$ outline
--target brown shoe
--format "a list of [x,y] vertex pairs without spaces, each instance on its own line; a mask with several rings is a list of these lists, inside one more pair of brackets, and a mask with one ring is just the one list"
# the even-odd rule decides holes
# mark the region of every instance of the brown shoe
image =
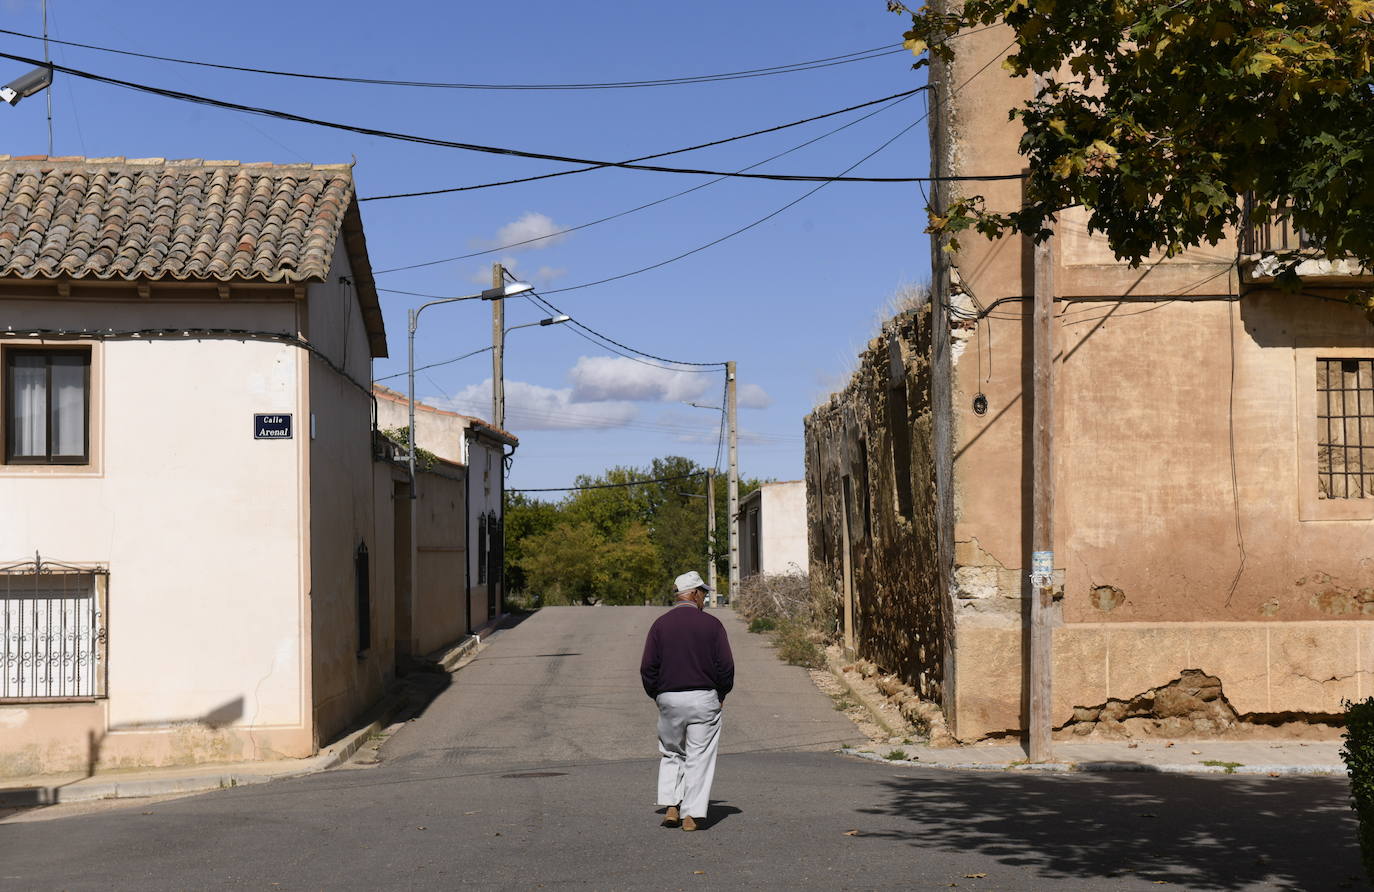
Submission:
[[682,820],[682,828],[686,831],[694,831],[699,827],[693,817],[689,816],[685,816]]
[[677,806],[669,806],[662,821],[662,826],[667,827],[674,827],[678,826],[680,819],[679,810]]

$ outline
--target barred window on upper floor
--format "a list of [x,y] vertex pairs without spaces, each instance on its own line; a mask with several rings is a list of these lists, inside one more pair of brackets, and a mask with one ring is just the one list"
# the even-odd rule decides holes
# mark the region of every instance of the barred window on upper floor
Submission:
[[1318,499],[1357,499],[1374,498],[1374,359],[1337,358],[1318,358],[1316,362],[1317,455]]

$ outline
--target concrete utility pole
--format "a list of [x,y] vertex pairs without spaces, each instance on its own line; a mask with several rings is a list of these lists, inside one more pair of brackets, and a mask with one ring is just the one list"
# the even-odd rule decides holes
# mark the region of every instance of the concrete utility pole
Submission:
[[714,549],[716,545],[715,539],[716,529],[715,496],[715,470],[711,469],[707,471],[706,497],[707,501],[707,555],[708,559],[707,570],[708,575],[707,579],[708,585],[714,594],[717,587],[717,564]]
[[[1032,536],[1030,628],[1028,647],[1028,757],[1032,763],[1053,760],[1051,699],[1052,685],[1052,628],[1050,624],[1053,595],[1053,525],[1054,495],[1052,458],[1053,396],[1053,242],[1048,238],[1034,247],[1034,294],[1032,328],[1033,428],[1031,439],[1032,465]],[[1036,75],[1037,94],[1044,86],[1043,77]]]
[[739,487],[737,437],[736,363],[730,360],[727,364],[727,388],[726,403],[728,430],[728,446],[729,466],[728,471],[729,551],[729,593],[732,600],[736,597],[740,579],[739,554]]
[[[504,324],[504,301],[498,298],[491,301],[492,307],[492,355],[493,367],[492,390],[493,403],[492,422],[495,427],[504,429],[505,400],[503,363],[505,329]],[[505,271],[502,264],[497,263],[492,266],[492,289],[503,288]]]

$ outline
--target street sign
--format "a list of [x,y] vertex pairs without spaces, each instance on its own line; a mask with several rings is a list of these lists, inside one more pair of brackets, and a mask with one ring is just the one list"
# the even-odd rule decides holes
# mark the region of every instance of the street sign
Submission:
[[288,413],[273,413],[271,414],[254,414],[254,439],[291,439],[293,435],[292,414]]

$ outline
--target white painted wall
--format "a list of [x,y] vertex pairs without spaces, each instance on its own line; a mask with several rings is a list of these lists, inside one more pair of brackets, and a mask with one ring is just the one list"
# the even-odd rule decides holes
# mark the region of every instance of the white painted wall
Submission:
[[[171,726],[216,712],[236,726],[301,727],[305,722],[300,476],[309,427],[298,411],[304,355],[297,347],[261,341],[171,339],[92,342],[92,466],[0,467],[0,564],[31,560],[36,550],[47,560],[108,565],[108,724],[114,731]],[[217,327],[295,331],[296,302],[138,303],[5,300],[5,323],[14,328],[104,328]],[[255,412],[295,412],[296,437],[288,441],[254,441],[251,420]]]
[[[805,486],[804,480],[763,484],[757,497],[760,515],[759,572],[767,574],[806,573],[808,564]],[[747,522],[741,522],[742,532],[749,526]],[[742,540],[741,551],[745,552],[746,544]]]
[[[416,412],[417,447],[426,450],[443,459],[460,464],[466,464],[465,434],[470,420],[465,416],[417,403]],[[409,422],[409,409],[405,394],[392,388],[377,388],[378,429],[382,430],[405,429]],[[404,388],[406,379],[400,378],[387,382],[397,387]]]
[[[478,628],[491,618],[490,605],[491,596],[490,579],[483,581],[479,569],[482,558],[478,547],[479,525],[481,516],[493,514],[499,518],[503,516],[503,448],[483,437],[468,436],[466,450],[469,461],[468,525],[470,546],[469,555],[469,568],[472,592],[473,627]],[[489,527],[488,537],[489,549],[496,540]]]
[[[308,286],[308,338],[323,356],[310,356],[309,411],[314,423],[314,436],[307,430],[309,449],[309,578],[311,694],[317,743],[323,745],[380,696],[394,672],[393,653],[379,638],[378,595],[384,588],[377,577],[376,553],[393,548],[390,541],[383,542],[378,530],[371,439],[372,426],[371,359],[367,333],[353,286],[341,281],[352,275],[341,236],[335,248],[327,280]],[[373,642],[366,652],[359,652],[355,556],[360,543],[367,544],[371,574]]]

